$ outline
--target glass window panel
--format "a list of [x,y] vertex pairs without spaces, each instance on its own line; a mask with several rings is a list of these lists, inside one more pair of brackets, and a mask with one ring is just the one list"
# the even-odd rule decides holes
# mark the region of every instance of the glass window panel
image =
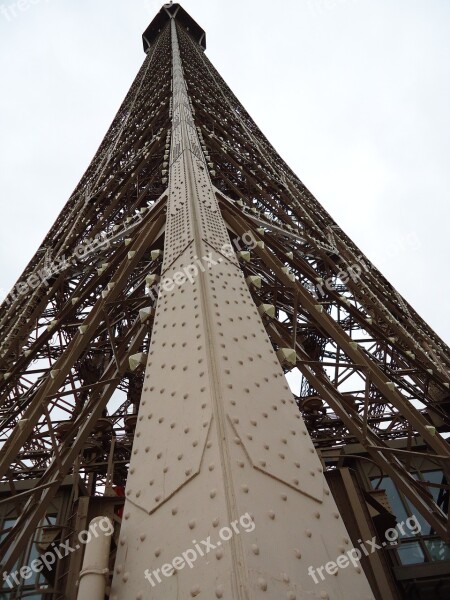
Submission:
[[[381,489],[385,490],[389,503],[392,509],[393,513],[396,517],[398,521],[402,521],[405,522],[409,515],[406,510],[405,506],[398,491],[396,487],[392,481],[389,477],[383,477],[379,485],[378,486],[379,479],[372,480],[372,484],[374,488]],[[401,537],[403,535],[400,533]]]
[[408,565],[412,564],[421,563],[425,560],[424,554],[420,546],[419,542],[408,542],[406,543],[401,543],[397,550],[402,565]]
[[[424,481],[428,481],[432,483],[439,484],[443,484],[443,472],[440,470],[435,470],[433,471],[426,471],[422,472],[422,474]],[[435,502],[437,502],[440,490],[439,488],[428,487],[428,491],[433,495]]]
[[[10,519],[8,518],[3,521],[1,529],[4,530],[8,530],[12,528],[16,521],[16,519]],[[0,541],[1,541],[5,538],[8,533],[8,531],[3,531],[5,532],[0,535]]]
[[[9,530],[13,527],[16,522],[16,518],[5,518],[2,524],[1,530]],[[10,572],[13,572],[18,571],[19,567],[19,561],[11,568]],[[1,541],[8,535],[8,531],[6,531],[1,535],[0,536],[0,541]],[[10,553],[8,549],[5,554],[4,559],[7,559]]]
[[433,561],[450,560],[450,545],[446,543],[439,539],[433,540],[426,540],[425,543]]
[[[409,510],[419,524],[420,530],[417,535],[429,535],[432,533],[432,529],[430,525],[423,517],[415,507],[411,504],[409,500],[406,499],[407,504]],[[411,533],[406,537],[412,537]],[[406,526],[405,529],[406,532]]]

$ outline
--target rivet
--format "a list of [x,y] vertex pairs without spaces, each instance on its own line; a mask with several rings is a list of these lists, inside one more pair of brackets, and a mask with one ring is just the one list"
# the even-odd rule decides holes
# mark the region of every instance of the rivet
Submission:
[[188,525],[190,529],[194,529],[196,525],[196,521],[194,520],[190,520],[192,521],[189,521]]
[[301,551],[299,549],[295,549],[295,555],[297,559],[301,559]]
[[216,551],[216,558],[217,560],[221,560],[223,556],[223,551],[224,550],[220,549]]
[[308,529],[304,531],[306,532],[305,533],[307,537],[312,537],[312,531]]
[[261,578],[258,579],[258,584],[261,590],[266,591],[267,589],[267,583],[265,579]]
[[212,489],[210,493],[210,497],[211,499],[215,498],[216,494],[217,494],[217,490],[213,489],[213,491]]
[[154,553],[156,557],[159,557],[161,553],[162,549],[161,551],[161,548],[157,548]]
[[259,555],[260,551],[258,546],[255,544],[253,544],[252,547],[252,551],[255,555]]
[[218,586],[217,586],[215,591],[216,597],[217,598],[223,598],[224,588],[224,586],[220,585]]
[[177,507],[173,507],[171,512],[173,513],[171,514],[175,516],[177,514],[178,510],[178,508]]
[[275,519],[275,512],[273,511],[269,511],[269,513],[268,514],[270,519],[273,520]]
[[196,587],[192,588],[190,593],[191,595],[191,597],[195,597],[199,595],[200,593],[200,587],[198,586],[194,586]]

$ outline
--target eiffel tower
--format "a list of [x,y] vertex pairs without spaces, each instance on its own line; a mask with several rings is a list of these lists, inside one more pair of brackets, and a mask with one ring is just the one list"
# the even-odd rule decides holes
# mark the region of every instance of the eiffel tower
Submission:
[[[343,232],[272,147],[207,58],[205,32],[179,4],[165,4],[142,36],[146,59],[86,173],[0,309],[0,475],[0,557],[3,579],[2,598],[122,600],[188,598],[260,599],[368,599],[431,598],[448,589],[450,524],[448,511],[450,374],[449,349]],[[426,536],[403,530],[392,547],[381,541],[375,552],[362,551],[362,543],[399,526],[396,497],[403,499],[406,523],[427,526]],[[112,530],[78,544],[98,519],[106,519]],[[412,574],[404,564],[424,563]],[[413,544],[417,561],[405,559]]]

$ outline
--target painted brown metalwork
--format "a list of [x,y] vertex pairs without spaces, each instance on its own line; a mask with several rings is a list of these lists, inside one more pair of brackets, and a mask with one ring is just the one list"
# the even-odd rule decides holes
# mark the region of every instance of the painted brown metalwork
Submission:
[[[373,463],[391,480],[443,540],[450,540],[449,502],[450,362],[448,347],[342,231],[271,146],[205,55],[205,31],[177,4],[165,5],[143,35],[146,59],[94,159],[37,252],[0,309],[0,473],[2,480],[0,506],[14,523],[0,537],[1,571],[8,571],[24,553],[34,532],[71,481],[65,517],[72,523],[85,522],[75,510],[79,498],[117,497],[127,484],[138,418],[142,415],[142,399],[151,400],[144,390],[144,365],[155,338],[163,346],[163,336],[153,336],[154,316],[168,298],[157,286],[186,252],[211,250],[216,260],[225,241],[233,246],[233,258],[221,257],[244,276],[257,317],[284,372],[290,376],[299,414],[318,452],[344,455],[346,446],[358,443]],[[411,465],[423,458],[445,474],[441,496],[437,500],[432,484],[414,477]],[[192,155],[191,178],[200,168],[204,181],[197,190],[174,168],[188,150]],[[59,598],[68,582],[74,583],[79,555],[56,580],[49,597]],[[215,213],[214,220],[195,208],[195,193]],[[225,444],[221,460],[226,481],[236,477],[228,469]],[[220,421],[224,413],[217,402],[211,406],[211,418]],[[184,105],[188,129],[181,135],[179,111]],[[235,546],[234,564],[247,554],[245,549]],[[193,204],[187,213],[180,196],[185,192]],[[236,590],[246,585],[243,574],[232,597],[243,598]],[[216,358],[208,357],[211,372],[218,370]],[[217,326],[210,319],[204,325],[206,333]],[[177,315],[184,309],[179,297]],[[383,568],[374,558],[373,569]],[[201,293],[210,294],[209,282]],[[173,479],[173,491],[181,483]]]

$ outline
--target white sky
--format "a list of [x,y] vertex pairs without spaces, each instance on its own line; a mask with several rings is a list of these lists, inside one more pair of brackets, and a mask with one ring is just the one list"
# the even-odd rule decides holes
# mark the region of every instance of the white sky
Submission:
[[[443,0],[288,0],[279,3],[264,0],[187,0],[182,4],[207,32],[207,54],[276,149],[350,237],[440,335],[450,342],[448,251],[450,168],[450,2]],[[143,60],[141,34],[163,3],[149,0],[0,0],[0,61],[1,83],[0,106],[0,286],[6,293],[12,287],[54,221],[93,156]]]

